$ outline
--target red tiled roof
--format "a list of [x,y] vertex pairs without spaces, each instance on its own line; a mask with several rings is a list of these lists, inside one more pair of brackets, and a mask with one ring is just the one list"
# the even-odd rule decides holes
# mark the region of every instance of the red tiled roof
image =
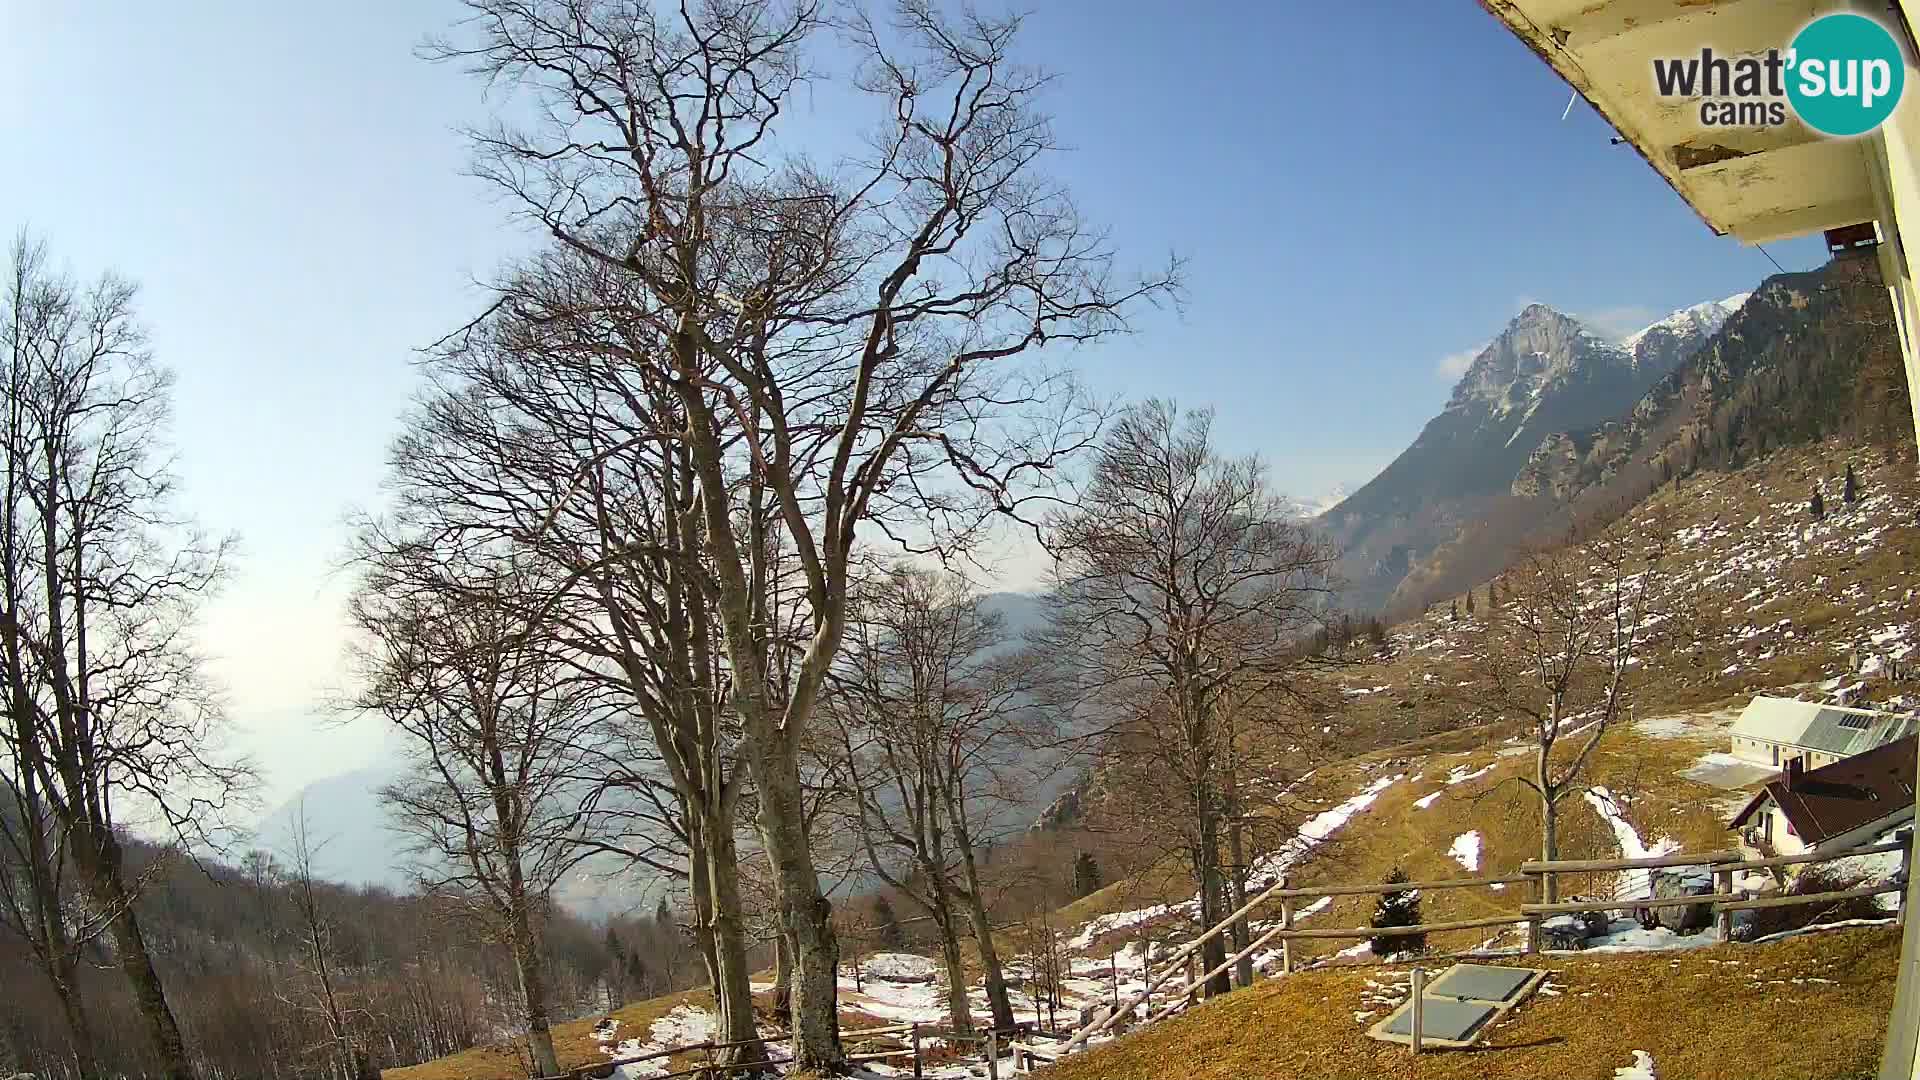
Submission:
[[1809,847],[1892,815],[1915,804],[1916,736],[1909,736],[1876,748],[1803,773],[1791,786],[1785,772],[1769,782],[1732,820],[1731,827],[1738,829],[1769,797],[1780,809],[1797,836]]

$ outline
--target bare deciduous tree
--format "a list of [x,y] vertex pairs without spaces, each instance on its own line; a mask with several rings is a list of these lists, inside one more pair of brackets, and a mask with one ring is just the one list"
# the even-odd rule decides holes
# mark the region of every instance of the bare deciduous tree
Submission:
[[[298,938],[294,964],[298,972],[298,985],[279,992],[282,1002],[316,1017],[326,1042],[310,1049],[321,1050],[353,1080],[379,1080],[379,1070],[373,1065],[368,1033],[370,1016],[364,1007],[355,1003],[357,996],[348,984],[336,941],[338,922],[314,870],[314,860],[326,842],[314,843],[309,834],[304,800],[298,808],[291,828],[289,862],[284,883],[291,901]],[[261,873],[266,873],[270,864],[261,864]]]
[[[1230,715],[1249,721],[1254,700],[1276,715],[1319,706],[1305,672],[1317,662],[1301,639],[1320,624],[1331,589],[1332,554],[1290,519],[1266,483],[1264,468],[1256,458],[1226,459],[1212,446],[1210,412],[1186,412],[1163,400],[1129,407],[1101,441],[1079,509],[1054,516],[1047,541],[1056,556],[1051,621],[1043,645],[1053,659],[1055,689],[1104,717],[1116,764],[1130,771],[1129,789],[1165,791],[1161,805],[1179,807],[1161,830],[1178,838],[1198,886],[1202,924],[1212,926],[1228,913],[1227,825],[1242,818]],[[1204,946],[1203,967],[1212,971],[1225,959],[1225,944],[1217,936]],[[1211,995],[1231,988],[1224,972],[1207,987]]]
[[876,575],[858,588],[847,651],[829,697],[855,794],[851,816],[873,871],[921,908],[940,934],[948,974],[950,1020],[957,1030],[971,1025],[959,934],[970,928],[977,945],[995,1028],[1009,1031],[1015,1023],[981,882],[978,847],[1005,829],[1008,809],[1020,806],[1049,763],[1040,748],[1053,741],[1033,700],[1034,665],[1009,647],[999,615],[983,608],[979,594],[955,575],[900,566]]
[[[4,350],[4,507],[0,507],[0,695],[5,698],[6,781],[29,805],[27,847],[57,831],[95,919],[102,919],[155,1049],[158,1072],[170,1080],[190,1080],[188,1054],[133,906],[144,880],[129,873],[121,831],[133,824],[203,850],[217,847],[222,815],[244,799],[252,775],[244,762],[223,757],[224,716],[188,637],[197,606],[222,577],[229,543],[210,541],[172,509],[173,480],[164,455],[171,375],[155,364],[134,308],[135,286],[109,273],[85,288],[49,266],[45,248],[22,238],[15,244],[0,321]],[[48,872],[61,856],[48,849],[29,859]],[[36,907],[60,899],[43,879]]]
[[[1648,519],[1632,514],[1613,527],[1556,547],[1531,549],[1504,573],[1500,607],[1491,613],[1471,659],[1475,677],[1463,694],[1502,717],[1519,721],[1535,746],[1533,774],[1517,778],[1539,799],[1542,860],[1557,858],[1559,804],[1580,790],[1583,774],[1601,740],[1631,708],[1632,670],[1665,617],[1660,612],[1660,563],[1671,539],[1671,526],[1658,514]],[[1548,875],[1543,903],[1558,900],[1553,875]]]
[[[470,0],[469,35],[435,50],[523,93],[534,123],[477,134],[480,173],[506,191],[556,242],[626,274],[648,300],[627,313],[648,323],[654,345],[638,360],[659,370],[679,409],[661,434],[685,447],[702,520],[731,688],[795,967],[794,1031],[799,1068],[839,1068],[835,939],[807,829],[801,748],[846,628],[850,563],[861,526],[920,544],[975,533],[985,510],[1012,508],[1089,431],[1057,377],[1006,363],[1050,343],[1088,342],[1123,329],[1121,310],[1167,291],[1170,275],[1116,284],[1102,234],[1083,223],[1065,193],[1038,171],[1055,138],[1033,101],[1048,80],[1011,60],[1018,19],[947,18],[920,0],[901,3],[889,28],[855,16],[847,34],[862,63],[854,85],[874,98],[878,123],[863,158],[822,170],[777,137],[788,95],[809,75],[809,40],[826,24],[812,0],[704,4],[665,11],[641,0]],[[798,564],[808,638],[784,693],[770,669],[769,626],[759,615],[774,558]],[[762,543],[756,531],[771,521],[781,534]]]
[[583,857],[588,820],[580,811],[588,744],[599,714],[591,688],[548,652],[542,624],[520,615],[518,576],[477,574],[443,566],[434,552],[390,549],[368,553],[368,575],[350,605],[361,635],[367,684],[355,704],[388,720],[409,738],[410,772],[380,793],[394,820],[414,840],[423,886],[458,902],[510,950],[520,983],[532,1066],[541,1077],[560,1073],[552,1039],[549,994],[539,935],[555,884]]

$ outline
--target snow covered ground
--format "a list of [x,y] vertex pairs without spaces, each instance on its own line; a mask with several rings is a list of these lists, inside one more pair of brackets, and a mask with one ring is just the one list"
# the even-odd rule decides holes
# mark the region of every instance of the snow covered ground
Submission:
[[[1623,859],[1634,860],[1656,857],[1678,851],[1678,844],[1669,839],[1662,838],[1649,845],[1643,843],[1638,832],[1626,818],[1621,802],[1607,787],[1595,785],[1584,792],[1584,798],[1614,831]],[[1622,871],[1619,887],[1614,895],[1617,900],[1651,897],[1651,873],[1645,870]]]
[[1614,1080],[1658,1080],[1651,1055],[1644,1050],[1632,1050],[1634,1060],[1632,1065],[1615,1069]]
[[1447,853],[1467,871],[1477,871],[1480,865],[1481,843],[1481,835],[1478,830],[1471,830],[1456,837]]

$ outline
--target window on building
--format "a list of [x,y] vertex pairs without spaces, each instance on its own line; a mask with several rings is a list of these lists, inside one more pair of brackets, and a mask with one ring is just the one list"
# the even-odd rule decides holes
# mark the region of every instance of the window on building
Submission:
[[1772,757],[1772,764],[1776,767],[1780,765],[1780,748],[1776,745],[1771,747]]
[[1852,730],[1867,730],[1870,726],[1873,718],[1868,715],[1848,713],[1843,713],[1838,717],[1837,722],[1840,727]]

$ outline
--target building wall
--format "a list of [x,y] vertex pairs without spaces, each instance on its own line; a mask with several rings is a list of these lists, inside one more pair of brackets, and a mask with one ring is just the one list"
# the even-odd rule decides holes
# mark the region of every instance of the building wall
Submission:
[[1733,755],[1747,761],[1772,767],[1780,767],[1781,758],[1775,757],[1780,744],[1751,736],[1733,735],[1731,742],[1731,751]]
[[[1914,250],[1920,246],[1920,73],[1909,56],[1904,94],[1892,117],[1882,125],[1878,135],[1861,139],[1872,164],[1883,240],[1879,253],[1882,272],[1892,296],[1914,412],[1916,439],[1920,439],[1920,338],[1920,251]],[[1909,24],[1920,28],[1920,0],[1899,0]]]
[[1808,847],[1792,830],[1787,819],[1777,806],[1770,804],[1768,814],[1771,820],[1771,846],[1778,855],[1795,855],[1806,851]]

